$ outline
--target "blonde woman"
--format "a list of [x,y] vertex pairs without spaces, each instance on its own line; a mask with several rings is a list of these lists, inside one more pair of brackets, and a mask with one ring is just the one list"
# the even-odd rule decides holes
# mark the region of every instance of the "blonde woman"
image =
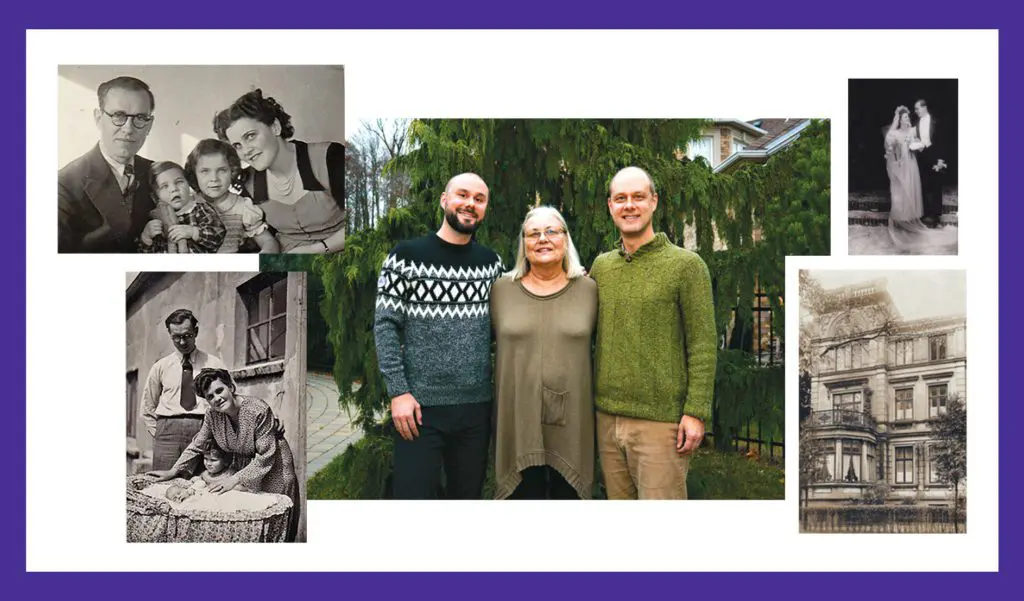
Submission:
[[586,276],[562,215],[552,207],[539,207],[528,212],[522,226],[515,267],[494,283],[490,297],[492,325],[497,343],[495,374],[497,428],[496,445],[496,499],[590,499],[594,476],[595,446],[591,343],[596,325],[598,297],[596,283]]

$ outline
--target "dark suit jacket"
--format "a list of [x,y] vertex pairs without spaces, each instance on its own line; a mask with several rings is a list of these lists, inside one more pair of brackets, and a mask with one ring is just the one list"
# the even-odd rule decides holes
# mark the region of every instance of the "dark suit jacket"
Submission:
[[[944,149],[942,145],[943,141],[938,121],[934,115],[930,115],[929,139],[932,144],[920,153],[919,162],[919,167],[923,173],[926,168],[930,171],[939,158],[947,158],[943,156]],[[915,127],[919,139],[921,139],[920,126],[920,121]]]
[[138,251],[138,239],[146,223],[150,220],[149,213],[154,207],[149,182],[149,175],[152,161],[138,156],[134,158],[135,179],[140,183],[131,200],[131,213],[123,207],[121,189],[109,165],[103,157],[98,145],[61,169],[58,174],[58,253],[133,253]]

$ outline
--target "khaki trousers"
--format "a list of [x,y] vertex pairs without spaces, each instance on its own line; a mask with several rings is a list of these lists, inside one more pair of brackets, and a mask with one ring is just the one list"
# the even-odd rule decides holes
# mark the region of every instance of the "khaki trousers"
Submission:
[[598,453],[608,496],[610,500],[627,499],[687,499],[686,479],[691,455],[680,456],[676,449],[678,423],[658,422],[608,414],[598,411],[596,421]]

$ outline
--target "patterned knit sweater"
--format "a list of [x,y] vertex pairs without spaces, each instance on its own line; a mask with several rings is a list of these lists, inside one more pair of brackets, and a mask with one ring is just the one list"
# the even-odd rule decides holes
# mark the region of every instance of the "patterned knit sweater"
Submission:
[[662,422],[678,422],[683,413],[700,418],[710,427],[711,405],[716,369],[717,338],[710,278],[707,266],[697,254],[673,245],[664,233],[660,234],[627,257],[619,250],[604,253],[595,260],[590,276],[598,283],[599,301],[595,362],[595,401],[597,409],[605,413]]
[[378,282],[374,331],[379,365],[391,398],[409,392],[423,406],[457,405],[492,401],[493,396],[491,373],[491,328],[489,301],[491,285],[502,271],[502,262],[496,253],[474,242],[464,245],[449,244],[435,234],[399,243],[384,262]]

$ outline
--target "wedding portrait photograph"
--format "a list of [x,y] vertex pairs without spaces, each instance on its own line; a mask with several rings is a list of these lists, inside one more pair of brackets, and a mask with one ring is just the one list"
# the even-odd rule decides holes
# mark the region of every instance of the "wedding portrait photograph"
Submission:
[[958,255],[958,113],[958,79],[849,79],[849,220],[848,251],[850,255]]
[[126,277],[127,316],[126,419],[127,461],[126,468],[127,542],[306,542],[306,301],[307,273],[129,272]]
[[261,271],[311,269],[310,305],[325,321],[310,320],[310,390],[319,390],[309,418],[309,499],[783,499],[787,438],[784,426],[784,262],[786,255],[827,255],[830,251],[830,121],[812,118],[706,119],[414,119],[364,119],[347,140],[346,189],[347,251],[308,262],[287,255],[261,256]]
[[966,533],[967,478],[966,439],[966,272],[962,270],[818,270],[799,270],[799,355],[800,425],[799,438],[800,532]]
[[58,253],[334,253],[344,248],[344,67],[322,65],[230,66],[108,66],[62,65],[58,66]]

